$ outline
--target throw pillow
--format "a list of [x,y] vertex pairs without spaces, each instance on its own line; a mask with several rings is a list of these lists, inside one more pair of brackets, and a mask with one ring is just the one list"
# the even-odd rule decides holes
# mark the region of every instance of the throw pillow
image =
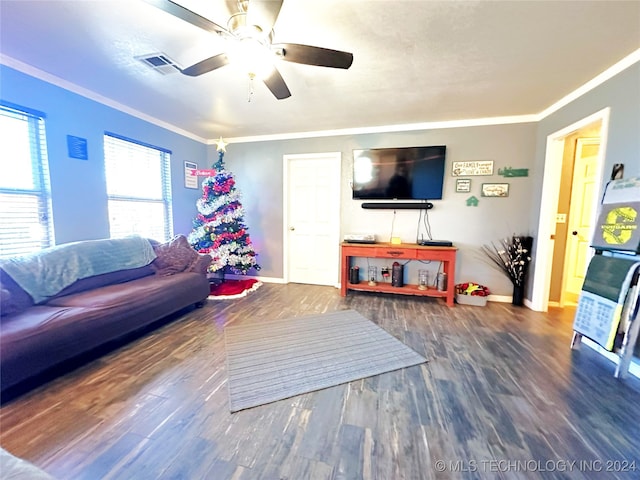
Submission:
[[176,236],[170,241],[153,247],[157,257],[151,264],[158,275],[170,275],[189,270],[198,260],[199,254],[193,249],[184,235],[181,234]]
[[186,271],[199,273],[204,274],[208,274],[208,269],[212,262],[212,257],[207,254],[198,254],[197,258],[194,261],[189,267]]

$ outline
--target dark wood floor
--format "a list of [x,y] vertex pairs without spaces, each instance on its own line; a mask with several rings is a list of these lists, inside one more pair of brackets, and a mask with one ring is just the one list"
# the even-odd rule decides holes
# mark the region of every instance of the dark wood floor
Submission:
[[[632,377],[622,382],[613,378],[614,365],[587,347],[575,353],[569,349],[572,315],[560,310],[545,315],[507,304],[489,303],[486,307],[458,306],[448,309],[441,300],[380,294],[354,293],[343,299],[333,287],[267,284],[243,299],[208,304],[75,371],[4,405],[0,410],[0,445],[12,453],[33,462],[60,479],[279,479],[302,480],[306,479],[559,478],[640,478],[640,381]],[[428,363],[235,413],[228,413],[223,325],[299,316],[353,308],[428,358]]]

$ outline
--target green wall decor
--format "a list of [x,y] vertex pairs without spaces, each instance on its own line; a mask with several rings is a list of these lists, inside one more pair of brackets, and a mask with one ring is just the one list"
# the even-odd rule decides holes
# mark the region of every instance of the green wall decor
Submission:
[[477,197],[472,195],[472,196],[467,199],[466,202],[466,206],[470,206],[477,207],[479,203],[479,201]]
[[528,177],[528,173],[529,169],[527,168],[518,168],[506,167],[498,170],[498,174],[507,177]]

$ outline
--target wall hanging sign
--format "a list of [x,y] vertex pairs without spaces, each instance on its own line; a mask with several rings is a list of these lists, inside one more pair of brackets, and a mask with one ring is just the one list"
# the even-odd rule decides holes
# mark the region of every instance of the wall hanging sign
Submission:
[[88,160],[88,154],[87,139],[70,135],[67,135],[68,157],[81,160]]
[[599,209],[597,221],[592,240],[591,247],[602,250],[613,250],[640,253],[640,177],[626,179],[612,180],[606,186],[602,204]]
[[197,164],[195,163],[184,161],[185,171],[185,188],[198,189],[198,177],[192,173],[197,170]]
[[507,197],[509,193],[509,183],[483,183],[482,186],[481,195],[484,197]]
[[471,190],[471,180],[469,179],[456,179],[456,192],[470,192]]
[[494,163],[491,159],[486,161],[464,161],[452,162],[452,176],[474,176],[493,175],[493,165]]
[[518,168],[506,167],[498,170],[498,175],[501,175],[505,177],[528,177],[528,168]]

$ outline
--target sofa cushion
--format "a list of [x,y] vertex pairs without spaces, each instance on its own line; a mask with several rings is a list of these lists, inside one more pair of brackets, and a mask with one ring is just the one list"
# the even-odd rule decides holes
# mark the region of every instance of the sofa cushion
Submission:
[[14,281],[12,277],[7,274],[4,270],[0,268],[0,316],[6,316],[21,312],[34,305],[32,297]]
[[193,249],[184,235],[177,235],[170,241],[153,247],[155,253],[157,257],[151,264],[158,275],[171,275],[182,272],[186,272],[206,273],[211,261],[210,255],[201,255]]

